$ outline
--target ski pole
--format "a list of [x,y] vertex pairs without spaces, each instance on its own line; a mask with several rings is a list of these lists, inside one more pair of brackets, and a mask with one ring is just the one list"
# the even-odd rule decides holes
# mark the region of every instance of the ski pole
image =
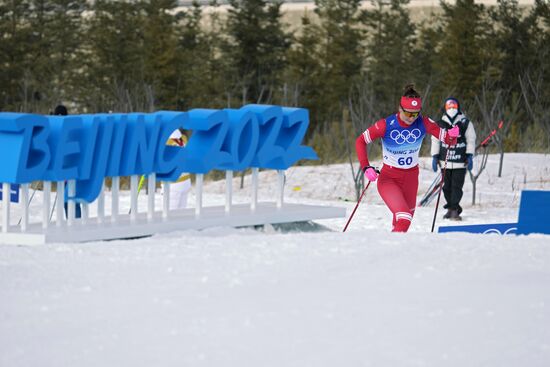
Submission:
[[[37,189],[36,187],[33,191],[33,192],[27,204],[27,211],[28,209],[29,208],[35,194],[37,190]],[[22,217],[21,217],[18,222],[18,224],[19,226],[22,220]]]
[[54,198],[54,200],[52,208],[50,215],[50,223],[52,220],[53,216],[57,200],[57,197],[58,193],[56,188],[55,200]]
[[434,231],[435,224],[438,210],[442,188],[444,181],[448,158],[450,149],[447,149],[444,165],[442,172],[442,177],[441,181],[439,185],[439,192],[437,198],[432,225],[431,229],[431,233],[435,232]]
[[[146,179],[146,175],[142,175],[139,182],[138,186],[137,195],[139,198],[139,194],[141,190],[144,185]],[[130,208],[128,212],[128,214],[131,214],[132,209]]]
[[363,190],[356,205],[349,218],[343,230],[343,232],[345,232],[351,221],[362,199],[371,182],[372,181],[369,181]]
[[502,119],[501,121],[499,121],[497,128],[491,131],[489,135],[476,147],[476,150],[482,147],[484,147],[488,145],[492,137],[502,128],[504,123]]
[[438,191],[440,181],[441,181],[442,178],[441,171],[440,169],[439,171],[432,183],[427,190],[425,194],[418,204],[421,206],[427,206],[433,199]]

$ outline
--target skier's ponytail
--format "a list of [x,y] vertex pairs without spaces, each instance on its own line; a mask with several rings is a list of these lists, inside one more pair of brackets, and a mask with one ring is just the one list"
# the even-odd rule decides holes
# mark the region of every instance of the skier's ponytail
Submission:
[[416,98],[420,98],[420,95],[416,90],[414,86],[414,84],[407,84],[404,88],[403,97]]

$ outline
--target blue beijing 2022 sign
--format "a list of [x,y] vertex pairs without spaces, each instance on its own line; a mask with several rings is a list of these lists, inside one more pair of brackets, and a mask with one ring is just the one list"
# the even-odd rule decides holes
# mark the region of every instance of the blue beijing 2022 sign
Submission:
[[[153,113],[101,114],[62,116],[50,116],[16,113],[0,113],[0,154],[4,163],[0,166],[0,182],[23,183],[39,180],[54,181],[77,180],[75,200],[93,202],[99,194],[104,177],[156,174],[159,180],[172,181],[178,178],[182,172],[206,173],[213,169],[226,170],[241,170],[251,167],[275,169],[286,169],[300,159],[318,159],[312,148],[301,145],[309,123],[309,115],[307,109],[264,105],[246,105],[239,109],[195,109],[185,112],[161,111]],[[179,127],[193,132],[186,147],[182,148],[165,145],[171,133]]]

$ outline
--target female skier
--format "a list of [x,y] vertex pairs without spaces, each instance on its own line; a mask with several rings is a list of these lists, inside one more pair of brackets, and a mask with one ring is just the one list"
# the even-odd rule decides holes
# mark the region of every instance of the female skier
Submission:
[[[414,85],[410,84],[406,86],[400,101],[399,112],[386,118],[379,120],[356,139],[356,149],[359,161],[365,176],[370,182],[378,180],[378,192],[390,210],[393,214],[393,227],[392,232],[407,232],[410,225],[415,211],[418,186],[418,177],[419,173],[418,162],[419,153],[424,135],[428,133],[451,146],[455,145],[460,130],[456,126],[448,131],[439,127],[434,121],[421,115],[422,101],[419,93],[414,89]],[[369,163],[366,146],[378,138],[382,138],[383,156],[383,166],[379,175],[373,166]]]

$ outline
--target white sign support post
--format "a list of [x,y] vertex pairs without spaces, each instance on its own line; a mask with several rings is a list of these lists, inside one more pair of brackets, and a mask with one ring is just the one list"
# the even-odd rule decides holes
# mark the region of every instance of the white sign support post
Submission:
[[112,206],[111,215],[111,222],[113,223],[117,223],[119,214],[119,194],[120,182],[120,178],[121,177],[117,176],[116,177],[112,177],[111,194],[112,198],[111,199],[111,208]]
[[229,215],[231,211],[232,199],[232,189],[233,171],[227,169],[226,174],[226,194],[225,211],[226,215]]
[[105,214],[105,181],[103,180],[100,194],[99,195],[97,201],[97,215],[98,223],[102,223],[104,222]]
[[10,217],[9,219],[10,212],[10,202],[11,188],[9,183],[3,183],[2,186],[2,197],[3,207],[2,228],[2,232],[6,234],[9,230]]
[[168,182],[163,182],[163,210],[162,214],[163,220],[167,220],[169,215],[170,192],[170,183]]
[[153,173],[148,176],[148,208],[147,217],[148,221],[152,221],[154,215],[155,197],[156,181],[156,177],[155,173]]
[[251,179],[251,188],[252,192],[251,209],[252,212],[255,212],[257,207],[258,199],[258,186],[259,174],[259,170],[256,166],[252,168]]
[[68,220],[67,222],[68,226],[72,226],[74,222],[75,218],[75,204],[74,197],[76,193],[76,191],[75,180],[69,180],[67,185],[68,191]]
[[139,179],[137,175],[133,175],[131,176],[130,177],[130,195],[131,203],[130,214],[130,218],[132,222],[135,222],[137,217],[138,211],[138,181]]
[[21,219],[21,231],[24,232],[26,231],[29,223],[29,184],[27,183],[21,185],[21,194],[20,203],[22,207],[22,211],[23,211]]
[[285,171],[283,170],[277,170],[278,176],[278,189],[277,204],[277,208],[280,209],[282,208],[284,199],[284,193],[285,175]]
[[49,226],[50,220],[50,209],[51,187],[51,182],[49,181],[44,181],[43,184],[43,199],[42,227],[45,231]]
[[203,174],[197,174],[196,177],[196,197],[195,214],[196,218],[200,218],[200,217],[202,213],[202,199],[203,179]]
[[64,220],[64,200],[65,186],[65,182],[63,181],[57,181],[56,186],[56,191],[57,189],[56,196],[56,227],[60,227],[63,226]]

